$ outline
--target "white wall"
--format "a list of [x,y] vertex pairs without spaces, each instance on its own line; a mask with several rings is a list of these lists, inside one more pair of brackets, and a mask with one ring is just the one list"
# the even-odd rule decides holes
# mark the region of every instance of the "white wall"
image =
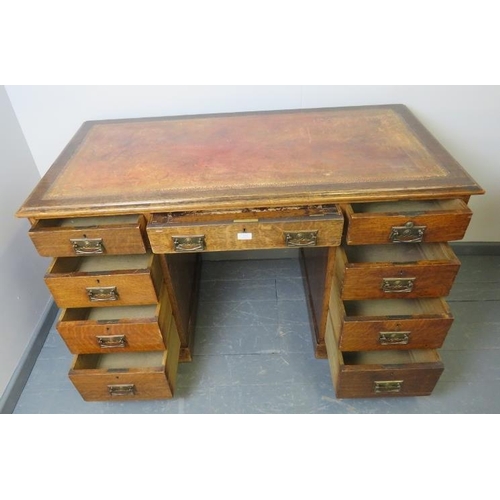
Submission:
[[497,166],[500,153],[500,86],[191,86],[7,86],[7,91],[40,173],[46,171],[84,120],[99,119],[277,109],[396,103],[406,104],[448,150],[487,191],[487,195],[473,198],[470,204],[475,214],[466,237],[467,241],[500,241],[500,226],[496,221],[496,214],[500,212],[500,170]]
[[0,171],[1,175],[0,190],[0,212],[1,220],[0,258],[0,397],[2,396],[27,346],[44,318],[46,309],[51,299],[42,279],[49,260],[39,257],[27,235],[29,225],[27,221],[16,219],[14,214],[40,178],[39,174],[13,110],[4,87],[0,85]]

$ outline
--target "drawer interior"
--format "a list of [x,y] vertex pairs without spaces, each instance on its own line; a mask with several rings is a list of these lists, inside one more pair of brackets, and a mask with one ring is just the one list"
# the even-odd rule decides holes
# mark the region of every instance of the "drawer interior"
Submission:
[[455,257],[453,253],[446,244],[438,243],[428,243],[424,244],[398,245],[391,245],[347,246],[343,247],[349,263],[378,262],[405,263],[411,263],[419,261],[446,260],[454,259]]
[[37,224],[37,228],[91,228],[107,226],[117,226],[135,224],[138,222],[139,215],[120,215],[116,216],[86,217],[80,217],[60,219],[49,219],[39,220]]
[[392,299],[383,299],[344,301],[345,312],[348,317],[371,317],[390,316],[391,318],[399,316],[439,315],[440,316],[447,312],[442,300],[438,298],[422,298],[420,299],[408,299],[404,300]]
[[345,365],[405,365],[419,363],[433,363],[441,361],[438,353],[434,350],[418,349],[414,350],[367,351],[349,352],[342,353]]
[[162,367],[165,363],[163,351],[153,351],[149,352],[140,352],[104,354],[79,354],[72,369],[77,370],[94,370],[125,369],[132,369],[136,368],[140,369],[147,368]]
[[90,256],[81,258],[71,257],[62,257],[57,259],[51,269],[51,273],[94,272],[100,272],[120,270],[145,269],[149,267],[151,259],[151,254],[140,254],[136,255],[122,255]]
[[143,306],[127,306],[117,307],[95,308],[76,308],[66,309],[62,321],[106,321],[106,322],[123,320],[126,319],[149,318],[154,318],[157,313],[157,306],[153,305],[147,305]]
[[407,201],[385,202],[364,203],[352,204],[351,206],[354,213],[391,213],[398,214],[402,213],[415,215],[424,212],[447,211],[459,211],[463,210],[465,203],[461,200],[455,198],[450,200],[417,200]]
[[264,219],[297,218],[330,215],[336,215],[340,216],[340,211],[337,205],[316,205],[312,206],[288,207],[273,207],[246,209],[207,211],[179,212],[172,212],[161,214],[154,214],[150,225],[161,224],[182,224],[191,223],[200,224],[214,222],[222,222],[227,223],[250,219],[258,221]]

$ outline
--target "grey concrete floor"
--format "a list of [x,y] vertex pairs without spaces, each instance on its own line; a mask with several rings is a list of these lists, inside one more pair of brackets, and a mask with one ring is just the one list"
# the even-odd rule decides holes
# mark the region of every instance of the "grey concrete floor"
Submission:
[[420,413],[433,414],[460,413],[479,414],[500,413],[500,256],[461,256],[462,265],[451,294],[448,298],[455,321],[440,353],[445,365],[445,370],[431,396],[420,397],[336,400],[327,360],[314,359],[309,323],[299,263],[295,258],[252,260],[205,261],[203,265],[193,361],[179,366],[176,395],[172,400],[119,402],[84,402],[67,377],[72,357],[53,326],[13,413],[75,414],[98,413],[253,413]]

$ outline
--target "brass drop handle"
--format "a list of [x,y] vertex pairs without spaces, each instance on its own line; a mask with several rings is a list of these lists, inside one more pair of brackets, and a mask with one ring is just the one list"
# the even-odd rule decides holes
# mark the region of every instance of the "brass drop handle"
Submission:
[[391,380],[389,381],[374,381],[374,385],[373,388],[375,393],[397,393],[401,392],[404,380]]
[[107,386],[109,394],[114,397],[121,396],[130,396],[136,394],[136,389],[134,384],[115,384]]
[[116,286],[112,286],[108,287],[87,287],[86,290],[90,301],[94,302],[109,301],[116,301],[119,297],[118,292]]
[[70,239],[70,243],[72,244],[75,254],[80,255],[96,254],[100,254],[104,253],[104,247],[102,238],[91,239],[87,238],[83,238],[81,239]]
[[413,221],[409,221],[403,226],[393,226],[390,233],[389,238],[393,243],[418,243],[423,241],[424,234],[427,226],[416,226]]
[[316,246],[317,244],[318,230],[311,231],[289,231],[284,233],[285,242],[286,246],[291,247],[299,247]]
[[205,235],[197,235],[195,236],[174,236],[172,237],[174,249],[177,252],[188,252],[203,251],[205,248]]
[[412,292],[416,278],[383,278],[382,281],[381,288],[384,292],[389,293],[408,293]]
[[379,332],[379,344],[384,346],[393,345],[406,345],[410,342],[410,337],[411,331],[398,331],[396,332]]
[[104,349],[109,348],[123,348],[127,346],[126,335],[108,335],[106,336],[96,336],[97,344],[98,342],[99,347]]

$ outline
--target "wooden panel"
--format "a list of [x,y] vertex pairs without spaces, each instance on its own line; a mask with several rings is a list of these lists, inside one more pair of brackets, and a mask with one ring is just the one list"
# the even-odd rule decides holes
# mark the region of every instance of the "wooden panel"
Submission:
[[[342,286],[341,298],[347,300],[374,299],[378,298],[389,299],[403,299],[423,297],[439,297],[448,295],[460,266],[460,263],[447,244],[436,243],[434,244],[392,245],[361,247],[340,247],[337,253],[337,277]],[[409,292],[391,291],[384,291],[382,286],[385,280],[401,281],[412,280],[413,286]],[[369,261],[362,261],[369,258],[371,253],[375,256]],[[361,249],[365,249],[364,254],[357,251]],[[351,261],[350,257],[355,257],[355,262]]]
[[174,320],[179,336],[181,345],[180,356],[180,362],[192,361],[193,336],[195,324],[196,312],[198,296],[199,278],[201,265],[201,260],[199,254],[168,254],[161,256],[161,260],[168,298],[172,306]]
[[102,240],[102,255],[137,254],[145,253],[146,249],[142,233],[145,231],[145,219],[141,216],[133,215],[131,216],[101,217],[93,217],[66,219],[53,219],[38,220],[32,227],[29,234],[40,255],[56,257],[73,256],[78,255],[71,240],[76,239],[88,240],[97,239]]
[[245,220],[214,220],[210,220],[187,223],[182,221],[182,217],[174,218],[168,215],[154,215],[147,227],[147,231],[152,250],[156,253],[177,253],[174,244],[175,237],[183,237],[204,236],[205,248],[198,251],[222,251],[279,248],[288,248],[285,238],[286,232],[300,232],[317,231],[317,240],[315,246],[338,246],[342,237],[343,219],[337,207],[331,207],[331,213],[313,217],[306,216],[291,218],[263,219],[254,219],[252,214]]
[[313,345],[316,358],[326,358],[326,348],[324,339],[334,272],[335,256],[335,247],[328,248],[309,248],[301,250],[301,261],[311,322],[313,326]]
[[[337,398],[420,396],[431,394],[444,369],[443,364],[436,350],[378,351],[349,353],[343,354],[338,347],[338,335],[334,330],[333,321],[329,318],[325,337],[332,378]],[[377,392],[377,386],[388,388],[387,382],[396,383],[398,388],[393,392],[389,391]]]
[[394,227],[403,227],[408,224],[424,228],[421,242],[442,242],[462,239],[472,217],[472,212],[462,200],[454,200],[436,200],[357,204],[344,206],[348,228],[346,238],[347,243],[351,245],[380,244],[389,244],[393,243],[391,236]]
[[[63,257],[55,259],[45,275],[45,281],[55,301],[60,308],[101,307],[129,305],[144,305],[157,303],[162,280],[159,257],[151,254],[147,254],[139,256],[117,256],[70,258]],[[89,288],[116,287],[117,295],[117,300],[91,301],[87,290]]]
[[[134,400],[167,399],[173,397],[175,391],[175,387],[180,345],[178,336],[173,322],[168,335],[166,351],[138,353],[110,354],[81,354],[75,357],[69,373],[69,378],[85,401],[113,401]],[[125,391],[121,394],[112,395],[108,386],[127,386]]]
[[[341,301],[338,290],[332,290],[330,302],[330,310],[334,320],[335,327],[339,332],[339,346],[342,351],[417,349],[435,349],[441,347],[452,324],[453,318],[445,300],[438,298],[432,299],[409,299],[404,301],[387,299],[363,301]],[[396,335],[389,339],[391,333]]]
[[146,351],[165,350],[167,337],[172,319],[172,312],[166,293],[162,293],[159,304],[147,306],[66,309],[61,312],[56,328],[72,354],[125,352],[134,351]]
[[18,212],[17,216],[41,218],[94,214],[106,214],[174,211],[314,204],[328,201],[343,202],[410,198],[460,197],[484,192],[403,104],[344,108],[332,108],[178,117],[114,120],[85,122]]

